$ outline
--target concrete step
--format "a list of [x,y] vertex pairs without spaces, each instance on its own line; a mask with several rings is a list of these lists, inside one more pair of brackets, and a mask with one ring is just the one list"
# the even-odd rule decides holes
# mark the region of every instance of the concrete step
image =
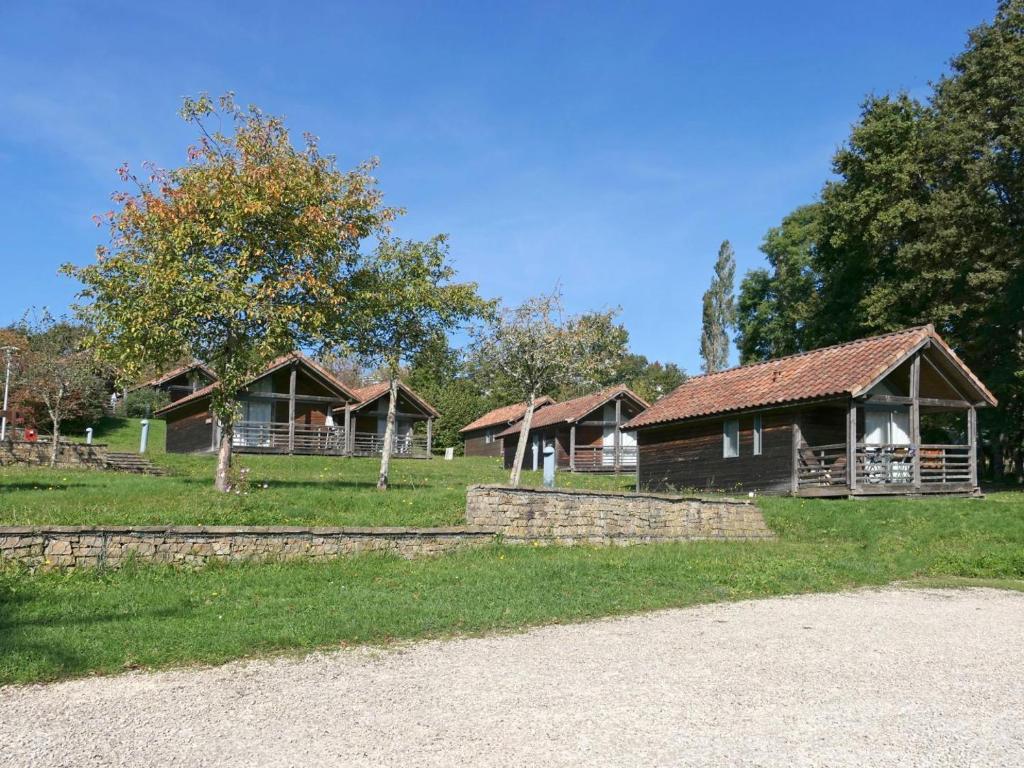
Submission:
[[119,471],[160,476],[167,475],[166,470],[152,463],[148,458],[129,452],[108,452],[106,463],[107,468]]

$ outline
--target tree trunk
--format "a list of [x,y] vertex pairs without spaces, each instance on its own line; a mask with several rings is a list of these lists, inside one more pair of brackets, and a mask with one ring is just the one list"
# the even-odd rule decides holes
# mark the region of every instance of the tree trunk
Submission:
[[221,425],[215,481],[215,490],[222,492],[230,492],[233,439],[233,423]]
[[52,425],[52,441],[51,446],[49,466],[53,468],[56,464],[59,450],[60,424],[59,420],[51,417]]
[[386,426],[381,455],[380,473],[377,485],[377,490],[387,490],[389,481],[389,468],[396,427],[396,422],[398,387],[398,380],[393,374],[390,380],[388,411],[386,421]]
[[529,434],[532,423],[535,399],[532,393],[528,400],[526,411],[524,415],[520,431],[514,460],[509,483],[514,487],[518,487],[520,483],[521,470],[526,450],[529,440]]

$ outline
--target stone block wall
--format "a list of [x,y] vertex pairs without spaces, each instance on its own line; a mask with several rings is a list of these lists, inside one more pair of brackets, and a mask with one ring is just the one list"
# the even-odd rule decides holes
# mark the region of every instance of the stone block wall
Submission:
[[557,543],[581,543],[602,544],[700,540],[759,540],[775,538],[757,506],[746,500],[710,497],[704,498],[663,494],[642,494],[560,489],[514,488],[506,486],[477,485],[469,487],[467,495],[466,520],[470,526],[484,526],[496,529],[508,541],[547,541]]
[[[49,465],[52,444],[46,437],[37,441],[9,440],[0,443],[0,466],[14,464]],[[93,444],[75,443],[61,440],[59,443],[56,466],[63,468],[103,468],[107,458],[107,446],[103,444]]]
[[0,560],[41,568],[116,567],[133,558],[145,562],[197,566],[213,561],[233,562],[254,560],[325,559],[368,552],[387,552],[406,558],[435,555],[475,546],[483,546],[494,542],[495,531],[464,528],[326,528],[198,526],[192,527],[51,526],[47,527],[0,527]]

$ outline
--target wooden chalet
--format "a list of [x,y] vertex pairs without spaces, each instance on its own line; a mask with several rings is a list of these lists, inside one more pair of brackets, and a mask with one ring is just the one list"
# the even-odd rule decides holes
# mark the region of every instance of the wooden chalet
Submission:
[[978,492],[977,408],[996,405],[996,399],[929,325],[692,378],[622,427],[636,431],[639,449],[638,486],[646,490],[703,489],[781,493],[803,496],[854,496],[888,494],[972,494]]
[[[541,469],[543,447],[555,447],[556,467],[576,472],[617,472],[635,469],[637,452],[634,433],[624,430],[623,424],[649,406],[646,402],[626,387],[616,386],[570,400],[545,406],[534,413],[529,435],[529,446],[524,462],[524,469]],[[506,468],[512,468],[522,421],[520,420],[498,434],[503,440],[503,450]]]
[[[464,441],[464,455],[480,457],[504,457],[504,438],[499,435],[511,425],[522,419],[527,409],[526,402],[496,408],[458,430]],[[540,408],[556,403],[551,397],[543,396],[535,400],[535,414]]]
[[[335,408],[335,418],[343,418],[345,424],[351,426],[348,452],[353,455],[380,455],[383,446],[390,395],[390,386],[387,381],[351,390],[356,398],[356,403]],[[435,408],[404,382],[399,382],[395,437],[392,454],[399,457],[418,458],[432,458],[433,422],[439,415]]]
[[[301,353],[294,352],[279,357],[235,394],[240,412],[234,427],[233,446],[236,451],[246,453],[335,455],[379,455],[383,442],[383,432],[376,412],[382,399],[368,391],[348,388],[329,371]],[[217,385],[216,381],[174,401],[153,414],[166,421],[166,451],[180,453],[216,452],[220,437],[220,427],[210,412],[210,396]],[[403,384],[405,398],[400,403],[399,429],[395,439],[394,455],[401,457],[429,455],[429,435],[421,440],[404,427],[408,417],[423,413],[428,423],[438,414]],[[417,402],[413,414],[406,413],[408,400]],[[387,389],[385,384],[383,395],[384,411],[386,417]]]
[[130,391],[147,388],[158,390],[167,393],[171,402],[181,399],[213,383],[216,379],[215,373],[202,363],[196,361],[187,365],[182,366],[135,386]]

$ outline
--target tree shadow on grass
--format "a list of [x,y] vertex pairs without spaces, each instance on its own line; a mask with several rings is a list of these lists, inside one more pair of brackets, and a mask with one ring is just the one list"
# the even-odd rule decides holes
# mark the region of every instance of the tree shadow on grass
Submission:
[[34,490],[61,491],[75,488],[88,487],[86,483],[57,483],[35,482],[16,482],[12,483],[0,483],[0,494],[6,491],[29,491]]
[[[256,491],[271,490],[276,488],[337,489],[376,489],[376,481],[370,480],[363,481],[359,480],[293,480],[269,479],[250,476],[249,481],[250,488]],[[201,478],[177,478],[179,482],[194,486],[208,486],[212,489],[212,480]],[[406,483],[393,483],[389,486],[394,489],[414,489],[425,487]],[[261,488],[264,483],[268,485],[268,489]]]

